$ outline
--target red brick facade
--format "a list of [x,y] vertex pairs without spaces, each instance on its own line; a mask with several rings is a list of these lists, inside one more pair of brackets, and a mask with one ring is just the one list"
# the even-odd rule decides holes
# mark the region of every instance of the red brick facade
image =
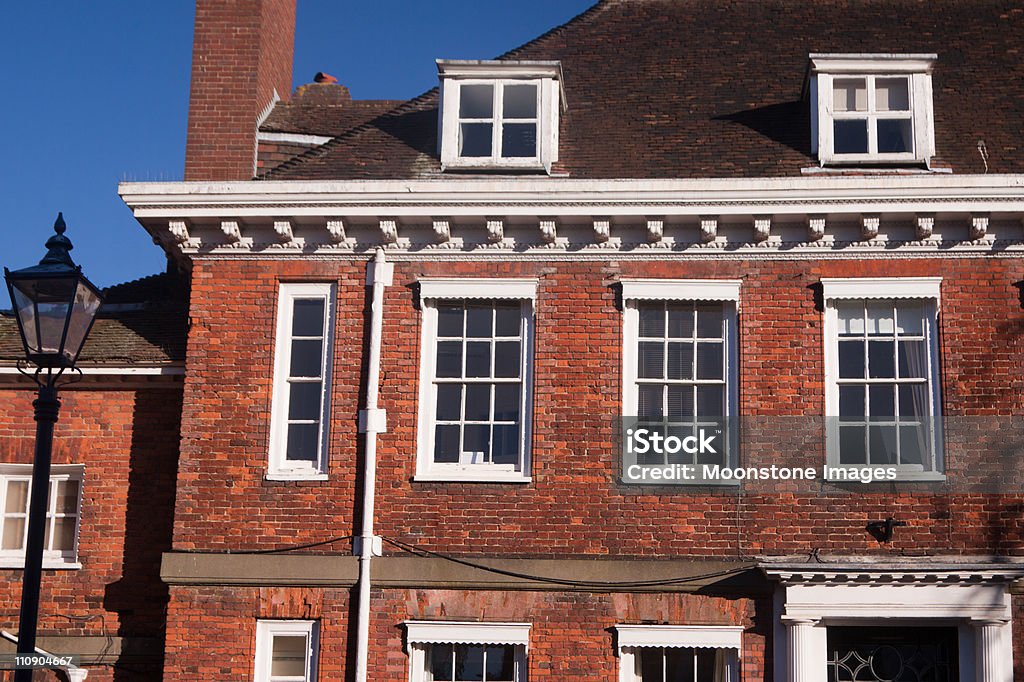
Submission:
[[[168,592],[159,575],[161,554],[170,548],[181,400],[180,386],[155,386],[148,388],[78,388],[62,391],[62,410],[55,431],[53,463],[85,465],[78,546],[80,569],[44,570],[40,609],[39,646],[46,648],[48,638],[64,638],[65,653],[82,654],[83,665],[90,670],[89,680],[116,681],[159,679],[162,664]],[[35,434],[31,402],[35,394],[24,386],[16,389],[7,386],[0,394],[5,410],[0,430],[0,463],[32,463]],[[3,629],[17,633],[21,570],[0,569],[0,617]]]
[[[1021,556],[1023,495],[892,494],[886,490],[826,495],[772,491],[740,497],[717,491],[620,484],[611,418],[621,412],[622,314],[614,285],[620,277],[742,279],[739,333],[740,412],[745,415],[803,415],[823,413],[822,312],[815,288],[822,277],[942,276],[940,320],[943,404],[946,415],[1013,414],[1021,409],[1020,379],[1024,358],[1019,332],[1024,316],[1015,285],[1024,275],[1020,259],[993,257],[841,260],[669,260],[568,262],[399,262],[384,304],[382,404],[389,410],[389,431],[378,438],[377,533],[429,550],[469,558],[543,557],[744,559],[757,555],[849,555],[878,558],[938,554]],[[319,542],[357,532],[361,450],[355,417],[364,383],[367,304],[363,260],[204,260],[195,260],[192,315],[199,321],[191,333],[175,532],[175,551],[251,552]],[[427,277],[537,277],[532,483],[524,484],[415,482],[421,317],[414,282]],[[408,664],[400,624],[407,620],[532,621],[529,680],[615,680],[617,667],[611,628],[618,623],[734,624],[744,626],[742,681],[772,680],[772,602],[767,593],[739,595],[713,586],[695,594],[484,591],[374,588],[370,648],[370,680],[406,680]],[[301,281],[337,283],[328,481],[280,482],[265,480],[277,285]],[[279,588],[281,608],[267,617],[267,587],[173,588],[166,679],[189,680],[206,664],[234,675],[252,665],[256,618],[321,618],[320,680],[351,676],[351,665],[327,649],[352,640],[353,609],[338,589]],[[887,545],[865,533],[865,523],[888,516],[908,522]],[[217,628],[217,665],[209,659],[208,639],[190,635],[199,624]],[[824,452],[788,453],[786,461],[820,467]],[[345,554],[347,540],[301,553]],[[403,554],[385,545],[385,554]]]

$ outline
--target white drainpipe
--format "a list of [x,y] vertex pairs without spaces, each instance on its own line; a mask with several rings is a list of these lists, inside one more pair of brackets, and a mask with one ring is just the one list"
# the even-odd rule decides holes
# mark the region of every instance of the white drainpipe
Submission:
[[377,433],[386,432],[386,411],[378,408],[382,337],[383,303],[385,287],[392,284],[394,265],[385,262],[383,249],[378,248],[373,262],[368,265],[366,286],[373,286],[368,367],[366,407],[359,413],[360,431],[365,433],[365,459],[361,533],[356,549],[359,555],[359,573],[357,615],[358,619],[357,638],[356,682],[367,682],[370,612],[371,562],[374,554],[381,555],[380,539],[374,535],[374,504],[375,498]]

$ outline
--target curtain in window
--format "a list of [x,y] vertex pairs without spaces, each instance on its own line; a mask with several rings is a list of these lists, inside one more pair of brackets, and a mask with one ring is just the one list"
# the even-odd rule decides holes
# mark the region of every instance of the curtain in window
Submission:
[[714,671],[713,682],[732,682],[729,678],[728,650],[724,649],[717,649],[715,653]]

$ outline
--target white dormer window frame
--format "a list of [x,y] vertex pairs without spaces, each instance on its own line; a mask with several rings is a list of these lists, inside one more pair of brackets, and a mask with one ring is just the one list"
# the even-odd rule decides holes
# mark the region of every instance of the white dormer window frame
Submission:
[[[559,62],[537,61],[473,61],[437,60],[441,85],[441,100],[438,137],[442,169],[499,170],[543,170],[550,173],[552,164],[558,160],[559,107],[564,101],[561,85],[561,70]],[[532,130],[534,144],[530,154],[522,145],[529,142]]]
[[810,55],[810,92],[812,152],[818,154],[820,165],[928,165],[935,152],[933,103],[931,77],[936,54],[814,54]]

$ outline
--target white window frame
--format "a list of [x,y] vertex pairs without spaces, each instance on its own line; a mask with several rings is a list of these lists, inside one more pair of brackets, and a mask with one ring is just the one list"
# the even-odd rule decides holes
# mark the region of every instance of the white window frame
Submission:
[[409,658],[409,682],[434,682],[428,670],[429,650],[433,644],[508,645],[515,646],[516,671],[515,682],[526,682],[528,675],[528,658],[530,623],[443,621],[405,621],[406,639]]
[[[622,415],[636,415],[638,408],[639,313],[637,303],[658,301],[694,303],[722,303],[725,322],[725,356],[723,368],[726,390],[726,415],[720,415],[729,418],[738,416],[739,361],[738,354],[738,318],[742,280],[666,279],[623,279],[619,282],[622,288],[623,321],[622,346]],[[730,443],[729,466],[735,466],[736,443]],[[735,484],[737,481],[714,481],[719,484]],[[695,479],[691,483],[703,484],[708,482]]]
[[941,428],[941,362],[938,343],[941,277],[921,277],[917,278],[822,278],[824,313],[823,341],[824,345],[826,438],[826,463],[831,467],[846,467],[863,465],[842,465],[839,461],[839,442],[838,425],[839,405],[838,312],[835,301],[852,300],[917,300],[927,303],[924,325],[928,351],[928,371],[930,387],[930,429],[929,438],[932,450],[929,454],[931,469],[918,466],[897,466],[897,480],[906,481],[945,480]]
[[[78,495],[73,547],[69,550],[54,550],[43,547],[43,569],[81,569],[81,564],[78,559],[79,537],[81,526],[82,506],[84,482],[84,464],[72,464],[70,465],[52,465],[49,484],[46,520],[49,530],[49,540],[51,545],[55,538],[54,529],[57,488],[56,482],[73,480],[78,482]],[[28,482],[28,504],[31,505],[32,485],[32,464],[0,464],[0,537],[2,534],[5,520],[6,500],[8,482],[14,480]],[[23,569],[25,560],[25,546],[28,530],[28,507],[25,508],[25,526],[21,550],[0,550],[0,568]]]
[[[416,481],[448,481],[524,483],[531,481],[531,426],[533,381],[533,348],[537,279],[520,279],[424,278],[419,280],[422,315]],[[520,367],[521,387],[520,404],[521,426],[519,436],[519,460],[518,465],[435,463],[433,459],[437,387],[435,382],[437,331],[437,301],[466,301],[492,300],[519,301],[521,305],[521,362]]]
[[[937,54],[810,54],[811,67],[809,85],[810,92],[812,152],[818,154],[820,165],[891,164],[928,164],[935,153],[934,121],[931,71]],[[877,130],[869,123],[878,117],[874,111],[875,78],[906,77],[908,81],[908,91],[912,128],[913,150],[905,153],[877,153]],[[868,153],[837,154],[834,149],[833,121],[839,118],[868,119]],[[864,79],[868,90],[868,111],[855,113],[834,112],[833,84],[836,79]],[[884,118],[907,118],[907,116],[885,115]]]
[[[333,355],[335,288],[332,283],[280,283],[278,294],[273,386],[269,440],[269,461],[266,476],[267,480],[326,480],[329,427],[332,361]],[[291,350],[291,332],[295,300],[312,298],[324,299],[324,339],[321,362],[322,384],[319,445],[317,462],[287,460],[288,417],[289,401],[289,369]]]
[[638,671],[638,650],[644,648],[699,648],[722,649],[726,650],[726,678],[722,682],[739,682],[739,661],[742,650],[743,626],[697,625],[629,625],[619,624],[615,627],[619,662],[619,682],[651,682],[640,678]]
[[[254,682],[314,682],[317,678],[317,662],[319,650],[319,623],[313,620],[257,620]],[[300,636],[307,637],[306,673],[303,678],[292,676],[283,678],[271,676],[271,667],[273,647],[273,639],[277,636]]]
[[[550,173],[552,164],[558,160],[558,142],[559,108],[563,100],[561,88],[561,69],[558,62],[534,61],[480,61],[436,60],[441,81],[441,99],[438,138],[442,169],[479,169],[544,170]],[[535,85],[537,89],[536,124],[536,156],[505,158],[501,156],[501,131],[503,90],[506,85]],[[487,157],[464,157],[459,155],[460,117],[460,98],[462,85],[494,85],[492,119],[487,120],[493,121],[491,155]]]

